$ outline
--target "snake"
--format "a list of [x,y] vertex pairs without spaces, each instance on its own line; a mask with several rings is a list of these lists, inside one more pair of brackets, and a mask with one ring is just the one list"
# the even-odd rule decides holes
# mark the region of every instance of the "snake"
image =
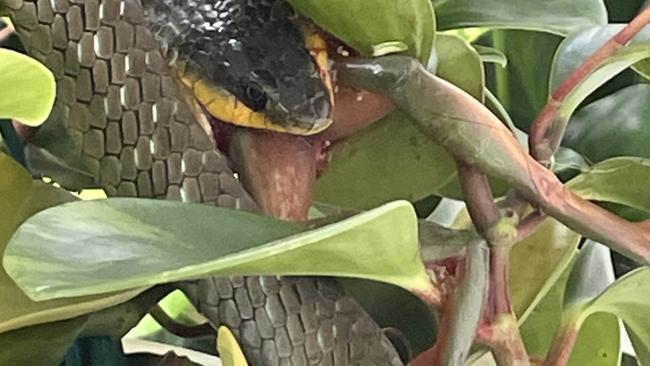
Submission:
[[[290,7],[282,1],[258,0],[0,0],[0,15],[10,17],[27,53],[48,67],[56,79],[56,100],[49,118],[30,139],[30,143],[42,147],[50,158],[89,180],[59,178],[72,188],[100,187],[110,196],[170,199],[259,212],[259,207],[237,178],[226,155],[219,149],[214,136],[220,123],[234,123],[251,127],[307,135],[323,130],[331,123],[332,96],[318,63],[306,47],[309,38]],[[404,363],[382,329],[332,277],[233,276],[205,278],[178,284],[214,328],[224,324],[234,333],[250,365],[400,365]]]

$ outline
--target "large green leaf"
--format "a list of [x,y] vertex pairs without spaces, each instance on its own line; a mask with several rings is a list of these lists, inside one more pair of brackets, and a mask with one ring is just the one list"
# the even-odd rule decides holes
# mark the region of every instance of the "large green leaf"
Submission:
[[[627,68],[644,59],[650,57],[650,29],[646,28],[642,31],[626,46],[621,48],[603,62],[598,69],[588,76],[568,95],[561,105],[559,113],[561,119],[567,120],[578,106],[589,94],[619,73]],[[618,24],[610,24],[605,26],[593,27],[572,34],[561,43],[556,54],[551,74],[549,90],[553,90],[588,57],[609,39],[622,29],[624,25]]]
[[212,275],[259,274],[292,275],[330,275],[365,278],[387,282],[415,291],[426,293],[431,290],[431,283],[420,258],[417,236],[417,222],[412,206],[404,201],[394,202],[328,226],[304,232],[301,227],[277,220],[234,210],[168,201],[136,199],[110,199],[76,202],[51,208],[33,216],[16,231],[5,252],[4,268],[31,298],[39,300],[102,293]]
[[433,143],[416,128],[403,112],[394,112],[385,118],[346,140],[335,145],[332,151],[332,160],[326,171],[316,184],[315,195],[317,200],[348,208],[367,209],[394,199],[406,199],[414,202],[457,182],[455,163],[443,148]]
[[49,114],[54,102],[55,92],[55,83],[53,74],[43,65],[37,61],[27,56],[11,50],[0,48],[0,97],[0,118],[16,119],[22,123],[32,126],[36,126],[44,122]]
[[[3,310],[0,314],[0,333],[26,326],[70,318],[106,308],[126,301],[134,297],[143,290],[138,289],[97,296],[93,296],[38,302],[31,301],[7,274],[4,269],[0,267],[0,306]],[[6,213],[0,222],[0,253],[5,251],[7,241],[16,228],[18,224],[35,213],[53,205],[74,200],[72,195],[62,190],[41,182],[32,183],[30,178],[23,169],[12,162],[13,167],[3,164],[4,155],[0,154],[0,198],[0,212]],[[13,172],[18,172],[23,178],[11,186],[4,186],[5,178],[12,178]],[[25,191],[27,196],[23,204],[17,204],[15,199],[20,196],[20,190]]]
[[593,102],[577,111],[570,121],[563,141],[563,145],[570,147],[596,162],[617,156],[635,156],[650,158],[650,148],[647,143],[650,139],[650,124],[646,122],[650,119],[650,85],[644,84],[637,84],[618,91],[608,96]]
[[313,19],[315,23],[363,54],[369,56],[373,54],[373,46],[388,42],[398,41],[404,43],[408,48],[406,54],[417,58],[424,62],[428,60],[433,42],[435,27],[435,19],[432,6],[429,0],[369,0],[359,1],[337,0],[326,1],[318,0],[289,0],[290,4],[294,6],[299,12]]
[[646,212],[650,212],[650,189],[647,183],[650,178],[650,161],[646,159],[630,157],[621,157],[606,160],[594,165],[586,172],[578,176],[567,183],[567,187],[585,199],[615,203],[627,206]]
[[[455,197],[461,197],[456,171],[455,163],[444,149],[434,143],[414,126],[404,113],[397,111],[345,141],[336,144],[332,151],[332,160],[325,173],[317,182],[315,194],[317,200],[343,207],[367,209],[394,199],[404,199],[416,201],[432,194]],[[479,100],[483,100],[483,67],[479,55],[467,42],[456,36],[448,35],[438,35],[436,43],[436,54],[438,58],[438,72],[440,76],[466,90]]]
[[492,0],[488,3],[484,0],[433,0],[434,6],[436,11],[440,29],[451,29],[465,27],[480,27],[521,29],[555,33],[561,35],[565,35],[585,26],[603,24],[607,23],[607,14],[603,2],[599,0],[520,0],[516,1],[506,0]]

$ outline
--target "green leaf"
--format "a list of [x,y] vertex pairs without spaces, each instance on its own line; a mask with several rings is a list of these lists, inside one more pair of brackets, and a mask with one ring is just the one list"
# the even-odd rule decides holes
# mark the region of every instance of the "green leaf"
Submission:
[[55,83],[53,74],[43,65],[37,61],[27,56],[11,50],[0,48],[0,86],[0,119],[15,119],[24,124],[31,126],[37,126],[46,120],[54,103],[55,91]]
[[616,317],[610,314],[604,313],[598,313],[587,319],[580,329],[580,333],[569,360],[569,366],[581,366],[585,365],[596,366],[618,366],[620,361],[621,354],[620,335],[620,323]]
[[585,317],[601,312],[613,314],[620,318],[633,335],[635,341],[633,344],[635,349],[639,349],[639,354],[645,358],[650,350],[650,316],[650,299],[644,295],[650,292],[650,268],[643,267],[629,273],[619,279],[595,299],[588,304],[583,315]]
[[481,58],[482,62],[487,63],[494,63],[502,67],[506,67],[508,62],[506,57],[504,53],[497,49],[496,48],[478,45],[472,45]]
[[407,54],[425,62],[429,59],[434,38],[435,20],[433,9],[429,0],[365,0],[361,2],[352,2],[345,0],[322,1],[318,0],[289,0],[290,4],[302,14],[312,19],[315,23],[364,55],[369,56],[373,54],[373,47],[383,43],[399,41],[408,47]]
[[567,295],[565,299],[566,308],[563,323],[569,318],[578,329],[588,319],[595,315],[603,313],[614,315],[622,320],[632,335],[633,345],[637,349],[643,365],[650,348],[650,318],[646,315],[650,314],[650,300],[646,295],[650,290],[650,267],[643,267],[628,273],[609,286],[604,288],[608,281],[613,279],[609,250],[603,246],[591,242],[584,247],[567,286]]
[[[129,300],[143,290],[139,289],[105,295],[47,301],[37,303],[29,299],[7,274],[4,269],[0,266],[0,306],[3,310],[0,314],[0,333],[26,326],[70,318],[102,309]],[[31,178],[23,169],[5,155],[0,154],[0,198],[0,212],[3,212],[3,217],[0,221],[0,253],[4,252],[8,240],[20,222],[37,212],[51,206],[75,199],[72,195],[62,190],[41,182],[32,183]],[[20,203],[21,198],[24,202]]]
[[484,91],[485,77],[482,62],[479,54],[475,48],[470,45],[467,41],[458,36],[446,34],[439,34],[436,39],[435,47],[438,58],[438,66],[436,74],[442,78],[450,82],[464,90],[478,100],[484,102]]
[[31,298],[39,300],[101,293],[207,276],[245,274],[301,275],[329,275],[363,278],[387,282],[415,291],[426,292],[431,290],[431,284],[420,258],[417,236],[417,222],[412,206],[405,202],[394,202],[328,226],[305,232],[298,226],[270,218],[233,210],[186,203],[138,199],[110,199],[76,202],[52,208],[33,216],[17,230],[5,252],[4,268]]
[[564,299],[564,304],[565,308],[579,306],[592,300],[601,294],[605,288],[611,284],[614,280],[613,268],[611,263],[610,252],[608,248],[588,239],[580,251],[567,282]]
[[433,143],[415,127],[404,113],[397,111],[348,139],[333,146],[331,162],[324,174],[318,179],[315,189],[316,200],[347,208],[367,209],[395,199],[404,199],[414,202],[436,192],[441,192],[449,185],[457,184],[455,163],[443,148]]
[[517,126],[523,130],[528,130],[528,126],[535,118],[537,113],[544,105],[548,98],[547,87],[554,54],[561,40],[559,36],[551,34],[538,32],[515,30],[495,30],[491,32],[494,47],[508,56],[508,68],[494,68],[495,83],[494,90],[498,99],[508,111]]
[[[633,38],[629,44],[621,48],[607,59],[603,63],[598,69],[588,76],[568,95],[561,105],[559,113],[560,117],[567,120],[578,106],[589,94],[619,73],[627,68],[644,59],[650,57],[650,29],[646,28]],[[556,54],[551,74],[549,90],[553,90],[560,85],[562,81],[596,50],[625,26],[621,24],[610,24],[605,26],[593,27],[572,34],[561,43]]]
[[434,0],[434,7],[436,11],[440,29],[452,29],[466,27],[477,27],[500,28],[533,30],[565,35],[583,27],[607,23],[607,14],[603,2],[599,0],[520,0],[516,1],[504,0],[491,0],[488,5],[484,0]]
[[548,218],[538,229],[535,233],[513,247],[511,255],[510,286],[513,307],[520,321],[526,319],[530,312],[558,280],[571,261],[574,255],[581,236],[553,219]]
[[[598,366],[617,366],[620,340],[618,319],[608,314],[598,314],[587,320],[581,330],[571,355],[569,366],[591,365]],[[562,312],[562,300],[567,279],[571,268],[567,268],[562,276],[534,309],[529,317],[521,326],[521,332],[526,348],[530,355],[542,357],[546,355],[549,349],[557,328],[560,324],[560,320]]]
[[644,84],[637,84],[620,90],[603,98],[593,102],[577,111],[570,121],[563,141],[563,145],[570,147],[596,162],[617,156],[635,156],[650,158],[650,149],[647,143],[650,139],[650,126],[647,122],[650,118],[650,85]]
[[0,152],[0,198],[0,212],[3,213],[0,222],[0,245],[4,245],[11,235],[21,220],[19,214],[22,206],[28,198],[31,188],[31,178],[28,172],[19,164],[9,156]]
[[561,178],[561,180],[565,181],[576,176],[577,174],[588,171],[590,167],[588,163],[582,155],[572,149],[564,147],[560,147],[554,156],[554,160],[552,166],[553,172]]
[[82,316],[68,320],[36,325],[0,334],[0,343],[2,346],[2,352],[0,352],[0,365],[56,366],[60,364],[67,351],[74,342],[86,323],[86,317]]
[[650,212],[650,190],[647,183],[650,178],[650,160],[631,157],[621,157],[606,160],[594,165],[586,172],[578,176],[567,183],[567,187],[582,197],[589,200],[602,201],[620,204],[646,212]]

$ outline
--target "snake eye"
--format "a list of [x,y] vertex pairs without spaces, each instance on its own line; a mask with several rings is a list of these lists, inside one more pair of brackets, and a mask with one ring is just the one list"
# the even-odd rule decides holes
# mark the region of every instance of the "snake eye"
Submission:
[[267,100],[266,93],[262,89],[257,83],[251,82],[246,87],[245,92],[245,96],[247,103],[252,110],[257,111],[264,109],[266,105]]

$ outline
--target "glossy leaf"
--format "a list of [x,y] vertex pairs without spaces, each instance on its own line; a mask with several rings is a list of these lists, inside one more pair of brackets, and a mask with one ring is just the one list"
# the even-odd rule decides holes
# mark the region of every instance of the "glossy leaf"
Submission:
[[[367,209],[394,199],[406,199],[410,201],[416,201],[432,194],[457,198],[461,197],[457,176],[455,163],[444,149],[432,142],[414,126],[404,113],[397,111],[343,142],[337,143],[332,150],[332,161],[323,175],[317,182],[315,194],[317,200],[348,208]],[[484,91],[483,68],[480,58],[476,52],[467,42],[456,36],[443,34],[437,36],[436,51],[438,58],[438,75],[468,91],[478,99],[482,101]],[[500,185],[496,190],[502,192],[504,187]]]
[[486,63],[494,63],[502,67],[506,67],[508,62],[506,57],[504,53],[497,49],[492,47],[483,46],[477,45],[473,46],[483,62]]
[[429,291],[431,285],[419,255],[415,215],[411,205],[405,202],[394,202],[328,226],[305,232],[298,226],[270,218],[233,210],[179,202],[133,199],[110,199],[77,202],[55,207],[33,216],[17,230],[5,252],[4,268],[29,296],[39,300],[101,293],[207,276],[245,274],[302,275],[330,275],[365,278],[387,282],[415,291]]
[[[102,309],[130,300],[143,290],[139,289],[103,295],[38,302],[31,301],[7,274],[4,269],[0,266],[0,306],[3,310],[0,314],[0,333],[26,326],[70,318]],[[0,198],[0,211],[3,215],[0,225],[0,253],[4,252],[8,240],[20,222],[37,212],[54,205],[73,200],[73,196],[62,190],[41,182],[32,183],[31,178],[21,167],[4,155],[0,154]],[[19,203],[21,196],[25,203]]]
[[438,57],[438,68],[436,74],[461,88],[480,101],[484,101],[484,89],[485,79],[483,67],[480,56],[477,50],[459,36],[444,34],[440,34],[436,39],[436,53]]
[[[567,120],[582,101],[597,88],[625,69],[646,58],[650,57],[650,28],[646,28],[633,38],[629,45],[621,48],[610,57],[595,71],[587,77],[566,97],[560,108],[560,118]],[[606,26],[592,27],[575,33],[566,38],[560,45],[556,54],[551,74],[549,90],[553,90],[588,57],[609,39],[625,26],[621,24],[611,24]]]
[[567,283],[563,302],[565,307],[579,306],[592,300],[599,296],[614,280],[613,268],[611,264],[610,253],[609,248],[588,239],[585,244],[581,249],[570,274]]
[[360,51],[364,55],[369,56],[373,54],[373,47],[382,43],[398,41],[404,43],[408,48],[406,54],[413,56],[425,63],[429,58],[434,37],[435,19],[430,0],[366,0],[362,2],[352,2],[344,0],[325,1],[315,0],[289,0],[290,4],[302,14],[310,18],[318,25],[352,47]]
[[627,206],[646,212],[650,212],[650,189],[647,183],[650,178],[650,161],[646,159],[629,157],[621,157],[606,160],[594,165],[587,171],[567,183],[567,187],[585,199],[615,203]]
[[325,173],[318,180],[315,189],[315,198],[320,201],[347,208],[367,209],[394,199],[406,199],[410,201],[416,201],[435,192],[440,192],[448,186],[457,183],[455,164],[443,148],[433,143],[416,128],[402,112],[395,112],[346,140],[335,145],[332,150],[332,159]]
[[0,118],[15,119],[26,125],[37,126],[46,120],[54,103],[55,91],[55,82],[53,74],[43,65],[37,61],[23,54],[10,50],[0,48],[0,86]]
[[587,172],[590,168],[589,164],[584,157],[577,152],[569,148],[564,147],[560,147],[554,156],[554,159],[552,167],[553,171],[562,181],[566,181],[580,173]]
[[476,27],[522,29],[553,33],[561,35],[565,35],[585,26],[603,24],[607,23],[607,14],[603,2],[599,0],[521,0],[517,1],[501,0],[491,0],[488,5],[484,0],[434,0],[434,6],[438,19],[440,29],[450,29],[466,27]]
[[508,111],[516,126],[523,130],[528,130],[529,125],[547,101],[548,97],[547,86],[554,54],[561,40],[559,36],[546,33],[517,30],[495,30],[491,31],[493,46],[508,56],[508,67],[494,69],[495,84],[493,89],[498,99]]
[[[586,321],[581,330],[571,355],[569,365],[574,366],[590,365],[597,366],[617,366],[620,343],[619,324],[618,320],[609,314],[596,314]],[[521,326],[521,332],[526,348],[530,355],[541,357],[545,356],[549,349],[557,328],[560,324],[560,319],[562,311],[562,299],[567,276],[563,276],[564,278],[558,281],[532,312],[530,316]]]
[[647,355],[650,349],[650,317],[647,316],[650,312],[650,299],[642,294],[648,294],[650,290],[650,268],[644,267],[636,270],[619,279],[596,298],[589,303],[585,309],[582,317],[586,317],[599,312],[605,312],[613,314],[619,317],[631,331],[635,338],[634,347],[640,349],[640,355]]
[[520,321],[525,320],[533,309],[558,280],[573,258],[581,236],[550,217],[530,236],[513,247],[511,255],[510,286],[513,307]]
[[[614,277],[609,248],[589,240],[581,249],[567,282],[564,298],[564,309],[557,337],[564,333],[577,331],[581,333],[586,320],[592,315],[597,314],[601,319],[605,315],[622,317],[622,313],[613,306],[607,306],[607,293],[611,294],[614,288],[621,288],[621,279],[610,285],[614,281]],[[616,298],[609,301],[632,304],[631,312],[643,313],[643,308],[638,308],[637,293],[632,293],[628,291],[627,296],[622,293],[615,294]],[[620,347],[615,356],[602,360],[617,366],[620,354]],[[650,333],[645,329],[645,342],[650,342]],[[633,321],[635,331],[640,324]],[[645,321],[645,326],[650,324],[646,319]],[[645,316],[636,316],[637,320]],[[617,347],[621,346],[616,341]],[[646,313],[650,308],[646,308]]]
[[650,118],[650,85],[644,84],[639,84],[625,88],[603,98],[593,102],[577,111],[570,121],[563,141],[563,145],[570,147],[596,162],[617,156],[635,156],[650,158],[650,150],[647,145],[650,140],[650,126],[647,122]]

